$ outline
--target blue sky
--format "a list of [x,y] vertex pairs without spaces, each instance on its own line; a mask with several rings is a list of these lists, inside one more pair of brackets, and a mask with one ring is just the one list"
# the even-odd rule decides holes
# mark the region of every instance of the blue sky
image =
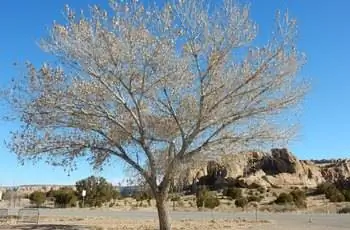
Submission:
[[[313,158],[334,158],[349,157],[350,149],[350,122],[348,121],[350,113],[350,92],[348,88],[350,82],[350,18],[348,12],[350,1],[346,0],[306,0],[242,0],[251,4],[252,17],[259,25],[261,39],[266,39],[271,31],[274,16],[277,9],[283,10],[288,9],[290,14],[297,18],[299,27],[299,49],[307,53],[308,61],[301,74],[312,80],[312,89],[306,99],[301,119],[301,128],[298,139],[287,147],[300,158],[304,159]],[[41,37],[46,35],[47,31],[53,20],[62,21],[62,12],[64,5],[68,3],[72,7],[76,9],[85,8],[89,4],[106,5],[107,0],[55,0],[45,1],[41,0],[21,1],[3,0],[0,10],[0,83],[5,86],[11,77],[16,77],[18,70],[11,64],[15,62],[22,63],[28,59],[38,65],[51,57],[42,52],[36,43]],[[69,184],[95,173],[84,162],[80,162],[79,169],[69,175],[60,168],[54,168],[43,163],[33,164],[29,162],[23,166],[19,165],[14,154],[9,152],[4,145],[0,145],[0,185],[31,184],[45,184],[49,183],[60,184]],[[99,174],[114,182],[120,181],[125,171],[123,166],[117,163],[107,167]],[[0,144],[7,139],[9,131],[15,128],[15,124],[0,121]]]

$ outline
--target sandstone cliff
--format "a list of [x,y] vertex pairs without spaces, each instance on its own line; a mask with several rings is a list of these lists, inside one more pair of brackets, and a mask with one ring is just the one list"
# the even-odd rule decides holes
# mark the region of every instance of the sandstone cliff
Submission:
[[[241,153],[229,155],[225,155],[221,157],[217,164],[226,169],[225,178],[239,178],[239,183],[242,183],[248,186],[254,184],[266,187],[275,187],[296,186],[300,187],[304,186],[311,187],[315,187],[319,184],[326,181],[334,182],[346,179],[350,177],[350,160],[343,160],[323,162],[299,160],[291,153],[286,149],[272,149],[270,153],[256,152]],[[208,175],[208,166],[206,162],[203,162],[202,165],[198,165],[187,170],[185,177],[185,181],[189,183],[193,181],[198,181],[202,177]]]

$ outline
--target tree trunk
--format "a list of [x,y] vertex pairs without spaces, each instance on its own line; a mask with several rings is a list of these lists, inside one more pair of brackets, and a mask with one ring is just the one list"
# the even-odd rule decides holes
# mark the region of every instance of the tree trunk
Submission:
[[169,217],[168,209],[166,203],[165,196],[158,195],[158,197],[156,197],[156,203],[159,220],[159,230],[170,230],[171,228]]

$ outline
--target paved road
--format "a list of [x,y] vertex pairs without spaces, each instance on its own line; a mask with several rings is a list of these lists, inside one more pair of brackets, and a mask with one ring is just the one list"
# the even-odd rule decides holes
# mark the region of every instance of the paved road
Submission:
[[[268,220],[275,223],[276,229],[287,229],[291,226],[309,229],[350,229],[350,215],[330,214],[317,214],[295,213],[258,213],[258,219],[263,220]],[[94,210],[86,209],[40,209],[40,216],[49,216],[53,217],[57,216],[59,217],[63,216],[76,217],[111,217],[121,219],[144,220],[157,218],[157,213],[154,211],[144,211],[140,210],[132,211],[119,211],[99,209]],[[198,220],[213,219],[213,215],[215,219],[237,219],[239,218],[249,220],[255,220],[255,213],[253,212],[242,213],[232,212],[213,212],[215,213],[207,212],[170,212],[171,218],[175,220],[187,219]],[[17,210],[11,209],[10,213],[15,214]]]

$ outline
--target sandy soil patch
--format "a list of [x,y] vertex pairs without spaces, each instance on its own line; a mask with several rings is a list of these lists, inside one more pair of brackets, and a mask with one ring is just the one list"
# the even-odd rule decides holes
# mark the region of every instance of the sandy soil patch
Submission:
[[[67,217],[51,218],[45,217],[40,219],[40,225],[16,225],[0,226],[0,230],[20,230],[35,230],[33,229],[44,230],[58,229],[67,230],[137,230],[155,230],[158,226],[157,220],[138,220],[140,221],[111,218],[98,217],[94,218],[77,218]],[[188,219],[189,220],[172,221],[172,230],[204,230],[208,229],[219,230],[242,229],[258,229],[265,225],[269,225],[270,223],[266,221],[254,222],[256,221],[248,221],[243,219],[231,220],[205,220],[201,221]]]

